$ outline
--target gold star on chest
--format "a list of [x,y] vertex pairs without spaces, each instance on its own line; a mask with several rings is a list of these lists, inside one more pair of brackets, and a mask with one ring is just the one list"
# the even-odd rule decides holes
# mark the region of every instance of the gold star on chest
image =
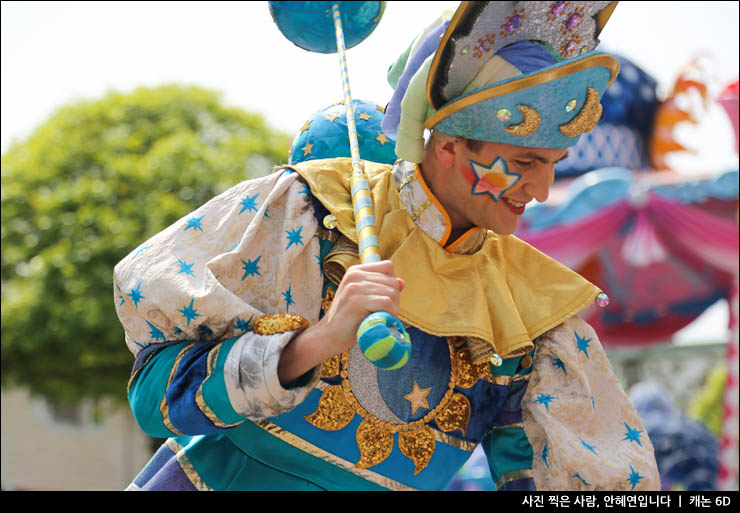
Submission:
[[414,381],[412,391],[405,395],[403,397],[411,403],[412,415],[414,415],[419,408],[429,409],[429,405],[427,400],[427,396],[432,389],[432,387],[426,388],[421,388],[415,380]]
[[312,153],[312,146],[314,145],[307,141],[305,146],[302,148],[300,149],[304,152],[304,156]]
[[372,116],[365,112],[363,112],[358,115],[358,118],[366,121],[372,119]]
[[389,141],[386,135],[382,132],[377,132],[378,136],[377,135],[376,139],[381,145],[382,146],[386,143],[390,142]]
[[325,114],[325,119],[326,119],[330,122],[334,122],[336,119],[340,117],[340,115],[335,113]]

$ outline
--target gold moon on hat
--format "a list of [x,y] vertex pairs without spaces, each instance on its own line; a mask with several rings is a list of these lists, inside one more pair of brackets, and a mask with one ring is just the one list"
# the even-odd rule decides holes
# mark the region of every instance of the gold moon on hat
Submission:
[[528,136],[534,133],[539,127],[541,119],[536,110],[528,106],[522,105],[517,105],[517,107],[522,113],[524,120],[520,123],[503,128],[509,133],[513,135],[524,137]]
[[568,137],[574,137],[586,132],[590,132],[597,125],[602,113],[602,107],[599,96],[598,91],[592,88],[588,88],[586,101],[580,112],[569,122],[559,127],[561,132]]

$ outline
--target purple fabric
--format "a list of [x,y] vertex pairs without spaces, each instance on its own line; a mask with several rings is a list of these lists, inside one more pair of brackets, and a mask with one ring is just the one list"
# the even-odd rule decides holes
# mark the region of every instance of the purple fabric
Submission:
[[543,68],[553,65],[557,62],[556,58],[541,45],[528,41],[518,41],[499,50],[496,54],[511,64],[524,74],[536,71]]
[[401,103],[411,79],[427,58],[435,52],[439,44],[440,38],[449,24],[449,20],[438,27],[428,34],[424,41],[419,47],[414,54],[410,56],[397,84],[392,97],[387,107],[381,126],[382,130],[386,136],[394,140],[396,139],[397,129],[400,122],[401,108]]
[[157,490],[182,491],[196,491],[196,489],[184,472],[173,451],[163,444],[132,482],[142,490],[151,491]]

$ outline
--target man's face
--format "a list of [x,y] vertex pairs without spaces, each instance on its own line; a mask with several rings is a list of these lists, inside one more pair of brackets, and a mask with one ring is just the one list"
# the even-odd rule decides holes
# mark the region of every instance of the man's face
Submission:
[[476,151],[469,150],[464,140],[454,143],[456,147],[453,167],[447,175],[446,198],[445,204],[453,224],[484,227],[502,235],[514,233],[526,204],[535,199],[541,202],[547,199],[554,180],[554,164],[568,156],[568,149],[537,149],[487,142]]

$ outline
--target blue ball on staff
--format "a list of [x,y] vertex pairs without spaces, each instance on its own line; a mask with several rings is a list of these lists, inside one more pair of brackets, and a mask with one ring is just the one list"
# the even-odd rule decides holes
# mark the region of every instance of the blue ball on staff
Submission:
[[297,46],[311,52],[326,53],[333,53],[337,51],[334,23],[332,16],[332,5],[339,4],[346,49],[356,46],[371,34],[381,19],[386,5],[386,1],[342,1],[338,2],[322,1],[272,1],[268,3],[272,17],[282,34]]

